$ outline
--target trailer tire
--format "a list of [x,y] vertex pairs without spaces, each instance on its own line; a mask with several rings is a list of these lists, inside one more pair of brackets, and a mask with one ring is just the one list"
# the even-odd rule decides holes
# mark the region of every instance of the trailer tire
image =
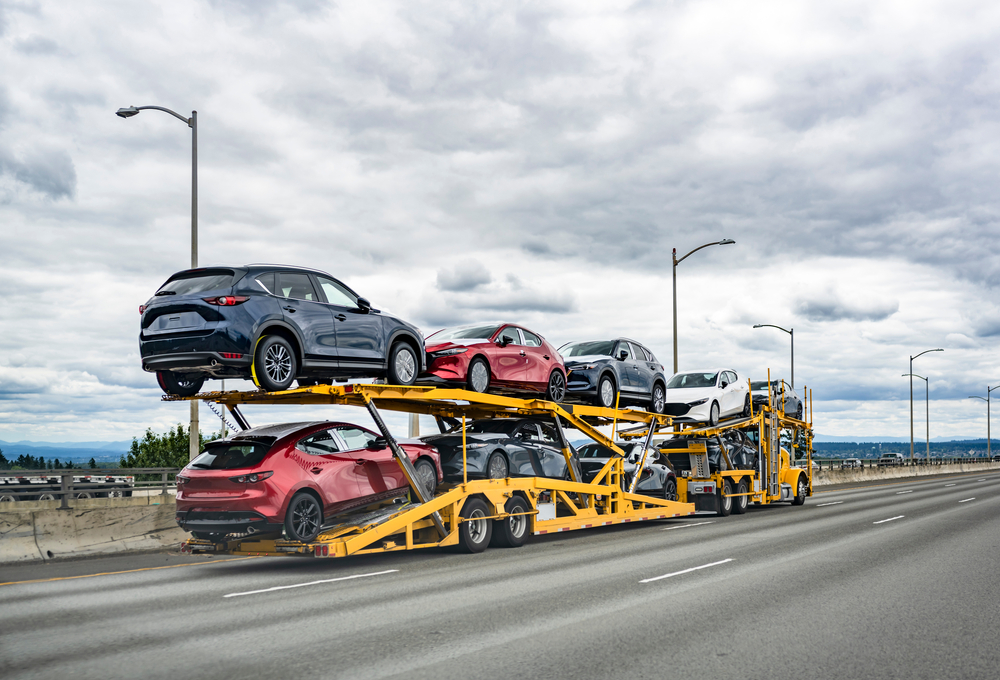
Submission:
[[528,506],[525,500],[519,496],[513,496],[506,503],[504,507],[505,512],[515,516],[494,520],[490,545],[496,547],[516,548],[524,544],[528,536],[529,516],[525,514],[518,514],[528,512]]
[[717,491],[719,508],[718,515],[722,517],[728,516],[732,513],[733,498],[728,495],[732,493],[732,487],[729,479],[725,479]]
[[798,479],[796,495],[794,497],[792,501],[792,505],[804,505],[808,492],[808,484],[804,474],[800,474]]
[[16,502],[18,499],[17,495],[9,493],[0,494],[0,503],[7,502]]
[[459,526],[458,536],[459,540],[458,547],[462,552],[471,553],[476,553],[484,551],[490,543],[492,536],[493,522],[485,518],[492,514],[484,501],[478,498],[470,498],[466,502],[459,514],[462,519],[468,521],[462,521]]
[[76,493],[74,497],[77,499],[89,499],[93,497],[92,493],[88,491],[81,491],[83,492]]
[[[732,499],[734,501],[732,509],[733,514],[743,514],[747,511],[749,497],[745,495],[739,495]],[[736,485],[736,494],[744,494],[748,492],[747,482],[742,480]]]
[[320,502],[311,493],[301,492],[293,496],[288,506],[284,523],[285,532],[289,539],[305,542],[311,541],[319,535],[323,522],[323,511]]
[[39,495],[37,500],[42,501],[54,500],[58,500],[55,494],[47,492]]

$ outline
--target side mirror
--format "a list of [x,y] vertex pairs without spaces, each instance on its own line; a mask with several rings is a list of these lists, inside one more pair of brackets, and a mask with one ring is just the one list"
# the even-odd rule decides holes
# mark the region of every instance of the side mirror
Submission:
[[369,442],[366,448],[372,451],[376,451],[385,449],[388,445],[387,441],[384,437],[380,436]]
[[503,335],[498,342],[500,347],[505,347],[514,341],[510,336]]
[[370,312],[371,308],[371,304],[367,299],[358,297],[357,301],[357,305],[361,312],[366,314]]
[[623,350],[621,350],[618,355],[617,358],[619,361],[623,361],[627,359],[628,355],[627,351]]

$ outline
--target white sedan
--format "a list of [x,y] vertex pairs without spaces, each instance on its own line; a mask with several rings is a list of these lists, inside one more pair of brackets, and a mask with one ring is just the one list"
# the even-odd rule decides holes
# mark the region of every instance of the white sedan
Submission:
[[679,420],[694,422],[702,422],[715,425],[723,418],[735,415],[751,416],[751,400],[748,382],[740,378],[735,371],[727,369],[713,369],[704,371],[694,371],[678,373],[671,377],[666,386],[665,405],[663,413],[673,416]]

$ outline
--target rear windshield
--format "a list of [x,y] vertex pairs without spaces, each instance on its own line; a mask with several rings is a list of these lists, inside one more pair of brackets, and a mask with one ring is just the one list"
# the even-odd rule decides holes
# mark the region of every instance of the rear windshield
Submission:
[[714,387],[718,373],[689,373],[687,374],[679,374],[672,377],[666,386],[668,389],[681,388],[697,388]]
[[584,458],[610,458],[618,455],[611,449],[602,445],[596,443],[592,444],[588,444],[581,447],[578,450],[579,457]]
[[584,356],[593,356],[600,355],[611,356],[614,346],[614,341],[594,341],[590,342],[580,342],[568,344],[560,348],[559,352],[563,357]]
[[203,452],[191,463],[191,467],[202,469],[232,469],[253,467],[262,461],[270,448],[269,444],[238,442],[229,442],[229,443],[214,445],[210,443]]
[[437,332],[428,337],[427,340],[433,340],[436,342],[440,342],[464,339],[488,339],[492,337],[500,327],[499,325],[485,325],[481,326],[467,326],[445,329]]
[[234,271],[229,270],[213,270],[195,273],[177,278],[172,278],[157,291],[157,295],[186,295],[232,287],[235,277]]

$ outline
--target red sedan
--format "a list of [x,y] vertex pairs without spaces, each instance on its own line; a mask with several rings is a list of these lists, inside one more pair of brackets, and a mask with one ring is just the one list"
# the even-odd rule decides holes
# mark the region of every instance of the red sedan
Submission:
[[541,336],[525,328],[510,324],[478,324],[445,329],[437,332],[426,338],[427,370],[422,382],[460,385],[475,392],[485,392],[491,388],[541,393],[550,401],[561,402],[566,395],[566,373],[561,355]]
[[[328,518],[341,512],[405,494],[408,488],[407,480],[383,438],[355,424],[328,422],[276,424],[243,431],[232,437],[207,443],[203,452],[177,475],[176,522],[197,538],[220,540],[227,535],[245,535],[285,530],[286,537],[307,542],[315,538]],[[443,477],[439,454],[433,446],[410,441],[402,445],[424,485],[432,494]]]

